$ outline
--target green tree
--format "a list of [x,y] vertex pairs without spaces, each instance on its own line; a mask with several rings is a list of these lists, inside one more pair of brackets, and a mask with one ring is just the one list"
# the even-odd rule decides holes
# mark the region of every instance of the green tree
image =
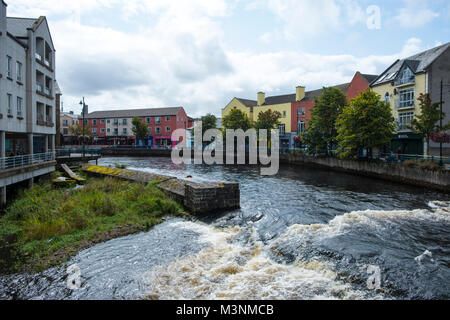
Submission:
[[339,146],[340,157],[345,158],[353,158],[357,156],[360,150],[367,149],[370,157],[372,157],[372,152],[373,148],[381,148],[390,144],[393,135],[395,131],[395,123],[389,103],[381,100],[381,96],[368,89],[357,97],[351,100],[350,104],[344,107],[342,113],[338,118],[336,122],[336,127],[338,134],[337,139]]
[[[440,107],[439,103],[432,103],[431,99],[429,94],[422,94],[418,98],[421,110],[420,114],[415,116],[411,123],[410,129],[414,130],[415,133],[419,134],[425,138],[427,143],[427,155],[431,154],[430,153],[430,139],[432,134],[440,130],[439,122],[441,117],[440,112]],[[443,131],[450,128],[450,122],[443,127]],[[443,113],[443,118],[445,118],[445,114]]]
[[256,122],[254,124],[255,129],[259,130],[264,129],[268,130],[268,132],[267,136],[270,141],[271,137],[271,133],[270,129],[276,129],[280,123],[280,121],[279,121],[282,116],[280,112],[269,109],[270,110],[264,111],[266,112],[261,112],[258,114],[258,118]]
[[240,129],[244,131],[246,131],[252,127],[252,124],[248,116],[243,112],[236,108],[231,110],[229,114],[223,118],[222,123],[224,130],[229,129],[235,130]]
[[[146,141],[146,139],[149,135],[149,129],[146,123],[142,121],[139,117],[134,117],[132,121],[132,131],[134,135],[138,138],[143,141]],[[147,144],[147,142],[144,143]]]
[[208,114],[202,117],[201,116],[202,128],[202,136],[204,135],[206,131],[212,129],[216,129],[217,127],[217,118],[213,115],[209,113]]
[[[91,127],[89,126],[85,126],[83,131],[83,127],[78,124],[80,123],[75,123],[75,125],[69,127],[69,133],[76,137],[81,144],[84,136],[85,143],[88,139],[89,140],[92,135]],[[84,131],[84,135],[83,133]]]
[[309,151],[313,153],[323,153],[330,155],[336,143],[337,132],[335,126],[336,121],[346,103],[347,103],[345,94],[341,90],[331,87],[329,88],[323,88],[323,92],[320,98],[315,100],[315,105],[312,111],[311,119],[308,124],[308,131],[302,137],[302,141],[309,147]]

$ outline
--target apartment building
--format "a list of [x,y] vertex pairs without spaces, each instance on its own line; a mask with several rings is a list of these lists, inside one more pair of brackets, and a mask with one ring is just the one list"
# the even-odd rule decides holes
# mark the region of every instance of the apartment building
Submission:
[[[104,111],[99,111],[90,113],[85,116],[84,125],[89,127],[91,131],[91,142],[100,145],[146,145],[156,148],[171,148],[176,142],[172,140],[172,132],[178,129],[187,129],[193,126],[192,119],[188,117],[183,107],[177,107],[175,108],[164,108],[142,109],[126,110]],[[143,141],[134,136],[132,122],[135,117],[146,123],[149,129],[149,136]],[[80,117],[80,125],[83,125],[83,121]]]
[[[424,154],[427,150],[425,140],[419,135],[414,133],[409,127],[412,119],[421,113],[418,97],[422,94],[429,94],[433,103],[439,103],[441,91],[440,85],[441,79],[444,85],[442,93],[444,102],[443,107],[443,112],[447,115],[444,120],[444,124],[450,121],[450,83],[450,43],[445,44],[404,59],[400,59],[396,61],[389,67],[371,84],[371,88],[380,95],[385,101],[390,103],[395,118],[398,124],[398,129],[392,141],[392,148],[394,152],[400,148],[404,154]],[[433,142],[430,146],[432,154],[439,155],[439,144]],[[444,143],[444,153],[450,156],[450,146]]]
[[55,123],[56,93],[53,88],[57,87],[55,76],[55,50],[46,17],[40,17],[36,19],[7,17],[7,5],[4,1],[0,0],[0,156],[1,160],[0,175],[1,201],[3,205],[6,201],[6,186],[26,180],[32,182],[33,178],[55,170],[54,157],[56,127]]
[[[282,116],[280,120],[279,130],[280,136],[280,149],[286,149],[301,145],[300,140],[296,139],[299,135],[307,130],[308,122],[311,118],[311,113],[315,103],[315,98],[319,98],[322,95],[323,89],[311,91],[306,91],[304,86],[298,86],[293,94],[266,97],[264,92],[257,93],[257,100],[234,98],[222,111],[222,118],[226,116],[232,109],[236,108],[247,114],[251,121],[257,121],[259,113],[271,110],[280,112]],[[370,83],[377,78],[377,76],[364,74],[357,72],[354,76],[351,82],[339,85],[334,87],[346,94],[348,101],[357,96],[363,91],[369,88]]]
[[76,144],[77,140],[77,137],[73,136],[69,129],[79,123],[79,121],[80,115],[77,115],[72,111],[68,112],[61,112],[60,115],[60,121],[59,132],[56,134],[59,134],[63,145],[69,145]]

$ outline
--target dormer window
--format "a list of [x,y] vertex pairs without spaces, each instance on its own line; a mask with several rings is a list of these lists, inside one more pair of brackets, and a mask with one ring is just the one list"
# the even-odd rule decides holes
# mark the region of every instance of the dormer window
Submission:
[[400,72],[398,78],[398,85],[402,85],[412,83],[416,82],[415,81],[415,76],[414,74],[409,67],[404,67]]

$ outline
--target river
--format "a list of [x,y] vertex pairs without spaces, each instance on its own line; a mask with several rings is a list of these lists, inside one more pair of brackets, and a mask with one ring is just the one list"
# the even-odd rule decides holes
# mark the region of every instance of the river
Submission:
[[282,167],[278,175],[271,177],[259,176],[259,168],[243,166],[178,166],[163,158],[105,158],[100,160],[99,165],[127,164],[128,169],[159,173],[183,178],[191,174],[197,180],[236,181],[241,185],[241,209],[224,213],[214,213],[190,220],[170,219],[147,232],[108,241],[78,253],[68,264],[78,266],[81,273],[81,289],[70,290],[66,284],[67,268],[53,268],[38,274],[25,274],[0,277],[0,299],[283,299],[450,299],[450,204],[448,195],[431,190],[323,170],[297,167]]

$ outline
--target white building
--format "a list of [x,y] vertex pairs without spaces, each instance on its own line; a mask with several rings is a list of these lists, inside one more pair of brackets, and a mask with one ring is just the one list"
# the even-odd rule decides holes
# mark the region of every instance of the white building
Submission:
[[0,160],[0,173],[1,203],[6,203],[6,186],[26,180],[32,182],[34,177],[55,171],[54,153],[56,128],[55,121],[56,96],[55,91],[56,86],[55,71],[55,50],[47,21],[44,16],[36,19],[22,18],[7,18],[7,5],[4,1],[0,0]]

